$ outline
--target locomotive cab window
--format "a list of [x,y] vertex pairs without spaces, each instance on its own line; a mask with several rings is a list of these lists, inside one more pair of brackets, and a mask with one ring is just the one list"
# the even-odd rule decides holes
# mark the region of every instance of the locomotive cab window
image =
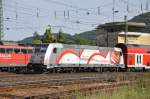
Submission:
[[5,48],[0,48],[0,53],[5,53]]
[[35,48],[34,51],[34,53],[39,53],[40,52],[40,48]]
[[40,51],[41,53],[45,53],[47,49],[45,48],[41,48]]
[[122,54],[124,53],[120,52],[120,56],[124,55]]
[[54,48],[53,51],[53,53],[57,53],[57,48]]

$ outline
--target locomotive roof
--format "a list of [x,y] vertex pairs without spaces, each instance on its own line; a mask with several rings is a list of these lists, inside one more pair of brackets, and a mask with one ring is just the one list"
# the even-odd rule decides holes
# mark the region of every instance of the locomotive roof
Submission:
[[14,42],[4,42],[0,41],[0,45],[18,45],[18,43]]
[[141,53],[148,53],[146,52],[150,53],[150,45],[142,45],[130,44],[126,44],[128,45],[124,44],[120,43],[122,44],[117,44],[116,47],[118,47],[122,49],[124,53],[131,52],[136,53],[134,52],[138,53],[136,52]]
[[64,48],[68,48],[79,49],[99,49],[104,50],[102,49],[107,50],[112,50],[115,48],[113,47],[103,47],[95,46],[83,45],[69,44],[56,43],[45,43],[43,44],[36,44],[32,46],[37,47],[48,47],[49,45],[50,44],[54,45],[57,44],[61,44]]
[[31,44],[26,44],[14,42],[11,42],[7,41],[9,42],[3,41],[5,42],[0,41],[0,45],[13,46],[31,46]]
[[116,45],[119,46],[123,46],[129,48],[150,48],[150,45],[145,45],[133,44],[126,44],[128,45],[121,43]]
[[67,44],[63,44],[64,47],[67,48],[75,48],[79,49],[77,48],[82,49],[115,49],[112,47],[102,47],[96,46],[82,45],[77,45],[73,44],[71,45]]
[[3,48],[18,48],[25,49],[23,48],[32,49],[32,46],[24,44],[20,44],[15,42],[0,42],[0,47]]
[[128,44],[127,47],[136,48],[150,48],[150,45],[140,45],[132,44]]

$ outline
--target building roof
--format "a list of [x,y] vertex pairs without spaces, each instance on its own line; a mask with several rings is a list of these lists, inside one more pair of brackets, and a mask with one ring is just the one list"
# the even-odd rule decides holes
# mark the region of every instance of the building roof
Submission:
[[[150,33],[146,33],[138,32],[128,32],[127,35],[136,35],[134,36],[138,35],[136,36],[140,35],[145,36],[150,36]],[[119,35],[125,35],[125,32],[119,32]]]
[[[103,29],[109,32],[116,32],[125,30],[125,22],[112,22],[110,23],[106,23],[98,26],[97,29],[98,30],[99,29]],[[146,26],[145,23],[130,22],[127,22],[129,32],[130,31],[139,31],[145,27]]]

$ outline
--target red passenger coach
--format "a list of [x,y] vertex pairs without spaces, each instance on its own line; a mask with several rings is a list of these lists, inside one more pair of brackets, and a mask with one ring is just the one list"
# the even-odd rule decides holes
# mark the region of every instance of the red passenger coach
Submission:
[[132,45],[118,44],[117,47],[121,48],[123,52],[124,58],[124,62],[127,68],[130,69],[150,69],[150,46],[146,45]]
[[8,43],[0,42],[0,68],[11,67],[22,67],[27,66],[28,62],[29,63],[31,57],[32,49],[34,49],[30,46],[25,45],[21,44],[13,43]]

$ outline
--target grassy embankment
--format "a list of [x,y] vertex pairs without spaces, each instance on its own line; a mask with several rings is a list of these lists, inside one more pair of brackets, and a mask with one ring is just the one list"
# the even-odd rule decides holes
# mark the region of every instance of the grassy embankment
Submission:
[[76,99],[150,99],[150,73],[147,74],[142,78],[139,79],[136,84],[131,84],[124,86],[111,90],[101,90],[95,93],[94,92],[92,93],[87,94],[86,96],[81,94],[80,92],[77,96],[76,94]]

